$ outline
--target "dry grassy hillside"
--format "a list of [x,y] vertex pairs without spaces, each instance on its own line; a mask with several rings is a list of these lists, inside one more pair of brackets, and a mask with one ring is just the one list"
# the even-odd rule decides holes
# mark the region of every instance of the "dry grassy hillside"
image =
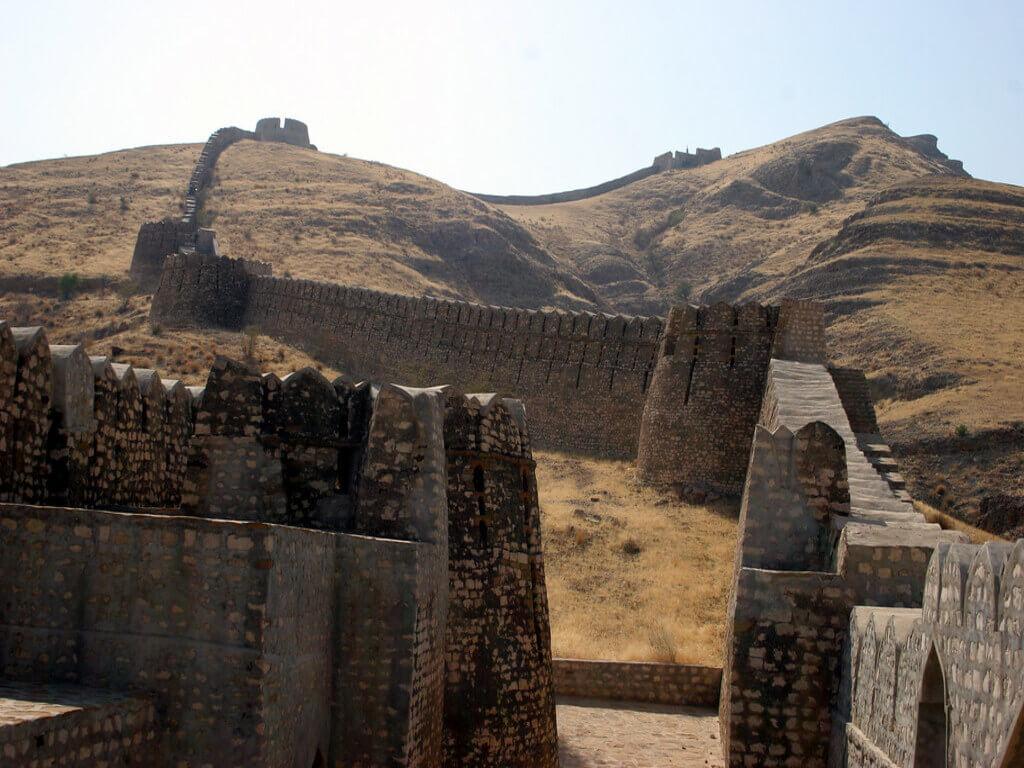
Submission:
[[0,279],[9,287],[12,278],[56,277],[71,271],[87,277],[109,276],[121,280],[127,270],[140,223],[178,212],[201,144],[144,147],[97,155],[19,164],[0,168]]
[[537,471],[554,655],[563,657],[674,661],[682,663],[722,664],[726,608],[733,574],[737,508],[722,501],[710,506],[695,506],[638,483],[631,463],[578,457],[554,452],[536,452]]
[[790,274],[743,296],[759,299],[789,293],[823,298],[832,306],[831,345],[841,360],[870,370],[882,427],[899,453],[915,496],[971,520],[987,495],[1020,494],[1024,483],[1024,189],[969,179],[934,177],[893,186],[877,196]]
[[[833,353],[842,363],[867,368],[879,396],[883,428],[899,451],[914,493],[969,520],[987,495],[1020,492],[1024,443],[1024,383],[1022,251],[1024,220],[1021,189],[959,177],[929,146],[897,136],[876,119],[856,117],[693,169],[664,172],[590,200],[552,205],[495,207],[419,175],[384,165],[279,145],[243,141],[223,153],[202,216],[215,227],[228,253],[270,260],[281,273],[416,294],[427,293],[509,305],[658,313],[677,300],[771,301],[793,293],[827,300]],[[0,169],[0,287],[4,312],[33,316],[79,339],[121,348],[128,357],[138,350],[162,349],[169,360],[198,341],[151,336],[145,321],[149,297],[134,296],[129,312],[114,291],[126,275],[138,223],[177,212],[199,145],[139,148],[97,156],[30,163]],[[59,277],[71,271],[83,276],[71,301],[56,301]]]
[[830,346],[837,361],[866,369],[875,387],[883,430],[896,446],[913,493],[965,519],[974,519],[985,497],[1022,493],[1024,470],[1024,189],[960,176],[920,143],[899,137],[873,117],[840,122],[695,169],[666,172],[586,201],[542,206],[507,206],[503,209],[524,224],[557,258],[575,266],[605,300],[622,309],[660,313],[671,301],[775,301],[793,295],[823,299],[829,308]]
[[668,171],[589,200],[541,206],[506,206],[502,209],[526,226],[557,257],[576,268],[578,274],[621,311],[662,312],[669,303],[721,295],[726,284],[731,294],[797,267],[818,243],[836,232],[845,218],[863,207],[872,195],[895,183],[931,174],[952,172],[936,158],[928,157],[875,118],[854,118],[811,131],[759,148],[740,152],[699,168]]
[[383,164],[314,152],[286,145],[243,141],[227,149],[218,161],[216,182],[207,197],[203,217],[217,229],[219,241],[232,254],[271,261],[277,272],[411,294],[431,294],[487,303],[531,307],[594,308],[597,297],[590,287],[559,266],[522,226],[491,206],[429,178]]

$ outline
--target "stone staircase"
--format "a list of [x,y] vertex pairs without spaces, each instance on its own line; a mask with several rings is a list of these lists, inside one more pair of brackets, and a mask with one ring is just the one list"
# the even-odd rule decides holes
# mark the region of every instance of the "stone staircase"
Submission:
[[842,437],[845,443],[850,497],[850,515],[847,521],[837,521],[837,527],[854,522],[935,530],[938,526],[925,522],[925,518],[914,510],[889,448],[878,435],[857,435],[851,427],[834,382],[827,368],[823,365],[771,359],[761,422],[772,429],[784,425],[794,433],[809,422],[820,421],[826,423]]

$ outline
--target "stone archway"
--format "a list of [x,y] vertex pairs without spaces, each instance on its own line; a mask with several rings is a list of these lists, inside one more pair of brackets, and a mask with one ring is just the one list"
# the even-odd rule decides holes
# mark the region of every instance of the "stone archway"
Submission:
[[917,726],[913,768],[940,768],[947,765],[948,726],[944,674],[936,650],[932,647],[925,666],[918,701]]

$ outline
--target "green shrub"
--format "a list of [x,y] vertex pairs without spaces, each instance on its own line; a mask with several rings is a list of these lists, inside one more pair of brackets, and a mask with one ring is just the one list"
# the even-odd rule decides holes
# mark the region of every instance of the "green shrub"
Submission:
[[73,297],[80,285],[80,279],[76,273],[72,272],[67,272],[62,275],[59,281],[59,292],[62,299],[67,300]]
[[961,423],[962,424],[957,425],[955,432],[956,432],[957,437],[963,438],[968,435],[969,431],[966,425]]

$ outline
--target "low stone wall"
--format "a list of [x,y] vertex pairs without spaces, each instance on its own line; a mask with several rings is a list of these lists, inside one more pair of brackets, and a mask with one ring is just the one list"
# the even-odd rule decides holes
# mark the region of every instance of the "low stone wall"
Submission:
[[556,658],[553,662],[555,689],[557,695],[676,705],[718,707],[722,669],[717,667],[651,662],[622,662]]
[[43,766],[61,766],[65,768],[91,768],[119,765],[152,765],[156,733],[155,706],[145,698],[73,685],[54,685],[0,681],[0,764],[7,768],[39,768]]

